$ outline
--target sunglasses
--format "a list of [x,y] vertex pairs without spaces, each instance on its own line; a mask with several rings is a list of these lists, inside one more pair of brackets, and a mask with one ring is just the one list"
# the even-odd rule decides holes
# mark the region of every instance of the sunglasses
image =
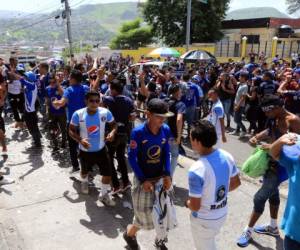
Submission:
[[88,102],[91,103],[100,103],[100,99],[89,99]]
[[273,110],[275,107],[274,105],[269,105],[271,106],[262,107],[262,111],[264,112],[268,112]]

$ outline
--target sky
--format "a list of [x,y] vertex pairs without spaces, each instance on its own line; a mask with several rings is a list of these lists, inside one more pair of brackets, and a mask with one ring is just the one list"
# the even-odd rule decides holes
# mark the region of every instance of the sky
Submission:
[[[38,0],[1,0],[0,10],[7,10],[29,12],[38,12],[42,10],[43,12],[47,11],[52,11],[56,9],[61,5],[60,0],[42,0],[44,1]],[[286,8],[285,0],[250,0],[252,1],[246,0],[231,0],[230,10],[235,10],[240,8],[255,7],[275,7],[282,12],[287,13]],[[82,4],[109,3],[107,2],[119,2],[138,1],[136,0],[69,0],[71,7],[74,6],[76,7]],[[274,2],[276,2],[276,6],[274,6]]]

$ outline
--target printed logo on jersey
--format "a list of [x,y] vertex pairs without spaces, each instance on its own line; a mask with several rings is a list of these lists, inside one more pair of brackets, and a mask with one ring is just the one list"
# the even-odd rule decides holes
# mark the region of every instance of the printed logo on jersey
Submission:
[[104,116],[102,116],[101,119],[102,122],[106,122],[107,118]]
[[130,148],[132,149],[136,149],[137,147],[137,142],[135,140],[131,140],[130,143]]
[[90,136],[95,135],[99,132],[99,127],[95,125],[93,126],[91,126],[87,128],[88,132],[89,137]]
[[224,199],[224,198],[226,194],[226,189],[224,185],[223,185],[219,187],[216,193],[216,202],[219,202]]
[[161,153],[161,149],[160,146],[156,145],[154,145],[148,149],[147,152],[147,156],[148,158],[147,163],[151,163],[155,164],[159,162],[160,160]]

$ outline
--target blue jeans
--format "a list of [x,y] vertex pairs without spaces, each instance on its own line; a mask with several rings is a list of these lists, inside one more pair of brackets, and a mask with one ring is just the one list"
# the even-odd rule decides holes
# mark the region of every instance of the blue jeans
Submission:
[[188,126],[188,132],[190,129],[190,127],[195,120],[196,116],[196,106],[191,106],[186,108],[185,118],[187,122]]
[[244,107],[240,107],[238,111],[235,111],[234,116],[234,120],[237,126],[236,128],[236,132],[240,132],[240,128],[243,132],[246,132],[246,128],[242,122],[242,114],[243,114],[245,109]]
[[231,125],[230,124],[231,116],[230,112],[231,114],[231,103],[232,103],[231,99],[225,99],[227,100],[223,100],[221,101],[224,109],[224,112],[226,116],[227,122],[227,126]]
[[179,154],[179,146],[175,141],[175,139],[171,139],[173,140],[170,140],[170,144],[171,160],[171,165],[170,163],[171,170],[170,168],[171,172],[171,177],[173,177],[177,164],[177,162]]
[[270,170],[268,170],[264,176],[263,181],[263,183],[261,187],[257,192],[254,197],[254,211],[257,213],[262,214],[264,210],[266,201],[269,200],[270,205],[274,206],[279,207],[280,203],[279,188],[278,190],[279,184],[279,180],[278,176],[274,171]]
[[300,250],[300,242],[298,242],[294,240],[293,240],[287,236],[285,236],[284,243],[284,250]]

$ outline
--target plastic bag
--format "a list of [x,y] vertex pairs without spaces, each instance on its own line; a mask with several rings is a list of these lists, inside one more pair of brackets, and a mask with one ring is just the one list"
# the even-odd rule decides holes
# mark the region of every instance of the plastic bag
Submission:
[[257,178],[258,177],[263,176],[268,168],[269,162],[269,157],[267,152],[259,147],[257,147],[252,154],[244,163],[242,166],[242,172],[249,176],[253,178]]

